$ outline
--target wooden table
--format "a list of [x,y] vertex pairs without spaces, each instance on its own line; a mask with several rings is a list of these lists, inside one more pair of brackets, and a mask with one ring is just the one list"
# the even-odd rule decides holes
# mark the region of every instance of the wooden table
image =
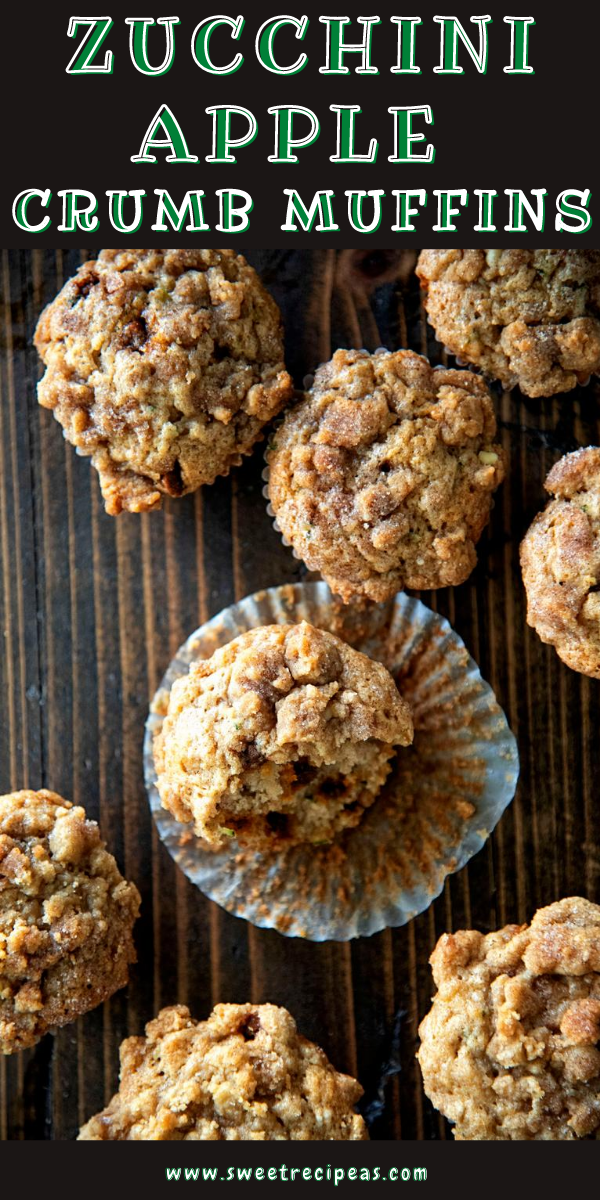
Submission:
[[[480,547],[480,564],[465,586],[422,597],[450,618],[495,690],[518,738],[522,765],[518,795],[481,854],[447,884],[438,902],[409,926],[348,944],[313,944],[258,930],[209,903],[180,873],[154,834],[142,778],[142,732],[150,698],[178,645],[201,622],[247,592],[304,578],[305,572],[273,531],[262,494],[260,449],[227,479],[152,514],[109,517],[103,511],[96,473],[63,439],[57,422],[36,404],[37,357],[31,343],[36,317],[87,251],[4,251],[0,431],[0,699],[0,791],[46,786],[87,807],[127,876],[136,881],[144,901],[136,936],[139,960],[127,991],[35,1048],[0,1062],[0,1138],[73,1138],[81,1122],[102,1107],[116,1088],[118,1045],[168,1003],[185,1002],[202,1018],[217,1001],[270,1001],[290,1007],[303,1033],[320,1043],[337,1066],[358,1076],[364,1085],[374,1139],[438,1139],[450,1134],[425,1098],[414,1058],[417,1026],[433,991],[427,959],[441,932],[467,926],[489,931],[508,921],[526,921],[538,906],[575,892],[600,901],[600,837],[598,823],[600,685],[568,670],[525,624],[525,603],[518,565],[519,539],[543,500],[542,480],[558,454],[600,440],[600,395],[594,385],[553,401],[526,401],[517,394],[498,396],[498,414],[511,466]],[[423,321],[414,276],[402,282],[409,262],[392,251],[248,252],[284,310],[289,364],[297,383],[337,346],[409,345],[439,361],[439,349]]]

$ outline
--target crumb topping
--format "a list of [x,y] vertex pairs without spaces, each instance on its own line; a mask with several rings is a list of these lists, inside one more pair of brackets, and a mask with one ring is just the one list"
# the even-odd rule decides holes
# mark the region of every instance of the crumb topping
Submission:
[[41,315],[34,342],[47,368],[38,388],[39,403],[53,411],[69,440],[98,469],[106,510],[114,515],[124,510],[138,512],[160,506],[162,495],[181,496],[228,472],[255,443],[264,426],[291,396],[292,384],[283,364],[283,337],[279,310],[252,268],[233,250],[103,250],[96,261],[86,262]]
[[431,1010],[421,1024],[419,1057],[426,1092],[437,1108],[453,1122],[458,1140],[573,1140],[600,1136],[600,908],[584,899],[569,897],[537,912],[530,926],[510,926],[486,936],[471,930],[442,936],[430,960],[437,989]]
[[482,379],[466,371],[433,369],[426,359],[410,351],[374,353],[340,350],[318,370],[307,398],[287,414],[268,453],[270,475],[269,494],[281,531],[311,570],[318,570],[345,602],[358,595],[381,602],[406,587],[422,589],[460,584],[469,576],[477,560],[475,546],[489,518],[492,494],[504,477],[503,450],[493,442],[497,427],[490,395]]
[[0,797],[0,1046],[5,1054],[33,1044],[53,1027],[63,1025],[100,1003],[128,981],[128,965],[136,960],[131,931],[139,910],[140,897],[134,885],[125,881],[101,839],[97,824],[87,819],[84,811],[51,792],[22,791]]
[[196,833],[212,844],[223,844],[232,836],[244,844],[280,841],[329,841],[339,830],[356,824],[376,796],[388,772],[395,745],[408,745],[414,736],[410,711],[386,668],[349,647],[337,637],[304,623],[297,625],[267,626],[241,635],[205,661],[193,664],[188,674],[173,685],[167,715],[155,742],[155,757],[161,801],[180,821],[194,821]]
[[219,1004],[206,1022],[193,1021],[186,1006],[167,1007],[146,1028],[146,1037],[129,1037],[121,1047],[121,1087],[104,1111],[91,1119],[81,1130],[80,1140],[236,1140],[368,1140],[364,1121],[353,1109],[363,1090],[353,1078],[337,1073],[321,1050],[298,1034],[294,1020],[286,1010],[272,1005]]
[[428,316],[439,340],[452,352],[510,388],[518,385],[523,393],[532,397],[548,396],[568,391],[600,370],[600,250],[434,250],[422,250],[417,269],[423,288]]
[[543,641],[552,645],[566,664],[581,673],[600,679],[600,448],[588,447],[562,457],[553,467],[545,482],[546,490],[554,497],[535,519],[521,544],[521,563],[528,604],[527,619]]

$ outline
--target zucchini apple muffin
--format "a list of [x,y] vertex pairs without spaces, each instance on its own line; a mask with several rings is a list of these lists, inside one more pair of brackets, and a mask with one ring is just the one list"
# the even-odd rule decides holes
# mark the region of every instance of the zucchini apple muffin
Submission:
[[186,1006],[165,1007],[146,1027],[146,1037],[126,1038],[121,1047],[120,1088],[105,1110],[91,1119],[81,1130],[79,1140],[103,1141],[134,1140],[258,1140],[369,1140],[365,1124],[353,1107],[363,1093],[359,1082],[334,1070],[322,1050],[298,1034],[294,1020],[285,1009],[269,1004],[218,1004],[206,1022],[194,1022]]
[[412,352],[338,350],[330,362],[319,367],[307,397],[286,414],[268,454],[270,499],[280,531],[311,570],[319,571],[334,592],[347,602],[358,595],[382,602],[404,588],[427,589],[460,584],[468,578],[477,561],[475,546],[489,518],[493,492],[504,478],[503,450],[493,442],[497,427],[491,398],[483,380],[471,372],[433,368],[425,358]]
[[431,1010],[421,1024],[419,1057],[426,1093],[438,1109],[453,1123],[458,1140],[571,1140],[600,1137],[600,907],[578,897],[562,900],[538,911],[530,926],[510,925],[486,936],[472,930],[441,937],[430,960],[438,989]]
[[86,262],[41,315],[34,341],[47,369],[38,387],[39,404],[54,411],[67,439],[97,467],[107,513],[115,515],[124,510],[138,512],[160,507],[162,494],[179,497],[227,473],[253,446],[265,425],[289,399],[293,385],[284,367],[282,326],[278,308],[247,261],[232,250],[148,249],[140,250],[103,250],[96,261]]
[[553,645],[562,660],[575,671],[600,679],[600,448],[587,447],[565,456],[554,465],[545,480],[545,488],[554,497],[534,520],[521,545],[521,568],[527,595],[527,620],[544,642]]
[[138,915],[140,899],[136,886],[123,880],[113,857],[107,852],[96,823],[86,819],[85,811],[49,791],[20,791],[0,797],[0,1047],[5,1054],[33,1045],[50,1029],[67,1024],[108,998],[128,982],[128,965],[136,960],[131,930]]
[[529,397],[549,396],[570,390],[600,370],[600,250],[485,250],[422,250],[417,267],[425,298],[425,307],[437,337],[453,353],[510,389],[517,385]]
[[296,625],[271,625],[247,632],[215,652],[210,659],[192,664],[188,674],[173,683],[166,716],[154,744],[157,785],[163,806],[182,822],[194,822],[195,833],[216,847],[236,837],[240,844],[262,847],[303,842],[319,844],[332,840],[341,830],[358,825],[365,810],[372,804],[389,772],[395,745],[408,745],[414,736],[410,710],[385,667],[354,650],[333,635],[303,623]]

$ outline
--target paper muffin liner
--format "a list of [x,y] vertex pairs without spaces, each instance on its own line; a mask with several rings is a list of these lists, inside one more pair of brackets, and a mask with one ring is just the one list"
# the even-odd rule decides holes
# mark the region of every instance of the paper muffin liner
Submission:
[[[444,618],[404,593],[381,605],[347,607],[335,600],[325,582],[290,585],[261,591],[224,610],[190,636],[172,661],[150,708],[144,743],[144,770],[152,813],[162,841],[185,874],[207,896],[229,912],[258,926],[314,941],[347,940],[405,924],[428,907],[441,891],[447,875],[460,869],[483,845],[514,795],[519,771],[517,744],[501,708],[460,638]],[[293,623],[303,620],[333,633],[388,667],[413,710],[415,734],[414,746],[399,749],[386,785],[359,825],[326,846],[302,845],[260,853],[231,846],[215,851],[160,806],[152,743],[165,715],[170,688],[194,661],[205,659],[238,635],[263,625]]]

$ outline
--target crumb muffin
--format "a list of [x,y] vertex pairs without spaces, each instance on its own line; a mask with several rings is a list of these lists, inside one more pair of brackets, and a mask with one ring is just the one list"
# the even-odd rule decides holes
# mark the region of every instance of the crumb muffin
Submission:
[[530,926],[510,925],[486,936],[472,930],[442,936],[430,960],[438,989],[431,1010],[420,1025],[421,1046],[418,1054],[426,1092],[434,1104],[454,1125],[458,1140],[569,1140],[600,1137],[600,907],[578,897],[562,900],[538,911]]
[[166,716],[154,744],[157,785],[163,806],[182,822],[193,822],[196,834],[217,847],[236,837],[241,845],[267,846],[305,842],[320,844],[332,840],[338,832],[358,824],[366,808],[373,803],[387,775],[395,745],[408,745],[414,736],[410,710],[385,667],[354,650],[333,635],[306,624],[276,625],[250,630],[215,652],[210,659],[193,664],[188,674],[173,684]]
[[554,497],[534,520],[522,543],[520,552],[523,579],[527,594],[527,620],[544,642],[553,645],[561,659],[571,668],[581,673],[600,679],[600,448],[588,447],[565,456],[553,466],[545,482],[545,488]]
[[34,343],[47,368],[38,388],[39,404],[52,410],[79,454],[90,456],[99,474],[106,511],[114,516],[124,510],[139,512],[159,507],[163,494],[179,497],[215,480],[249,452],[266,424],[291,396],[292,383],[284,367],[282,326],[277,306],[245,259],[231,250],[103,250],[96,261],[86,262],[44,311],[38,324]]
[[497,427],[490,396],[483,379],[467,371],[433,369],[425,358],[412,352],[338,350],[331,361],[319,368],[308,396],[285,416],[268,453],[270,498],[280,531],[311,570],[319,571],[334,592],[346,602],[358,596],[382,602],[404,588],[427,589],[461,584],[468,578],[477,561],[475,546],[489,518],[492,494],[504,476],[502,449],[493,442]]
[[600,370],[600,250],[478,250],[422,250],[416,270],[422,284],[428,316],[438,339],[454,354],[477,367],[509,389],[517,385],[529,397],[549,396],[570,390]]
[[365,1122],[353,1109],[363,1090],[356,1080],[337,1072],[319,1048],[298,1034],[294,1020],[286,1010],[269,1004],[219,1004],[205,1022],[195,1022],[185,1006],[168,1007],[146,1026],[146,1037],[129,1037],[121,1046],[120,1088],[105,1110],[82,1127],[78,1140],[102,1141],[117,1140],[258,1140],[368,1140]]
[[128,982],[128,965],[136,960],[131,930],[138,915],[140,898],[136,887],[123,879],[112,856],[106,850],[96,823],[86,819],[85,811],[49,791],[22,791],[0,797],[0,1046],[5,1055],[32,1045],[51,1029],[69,1023],[109,997]]

